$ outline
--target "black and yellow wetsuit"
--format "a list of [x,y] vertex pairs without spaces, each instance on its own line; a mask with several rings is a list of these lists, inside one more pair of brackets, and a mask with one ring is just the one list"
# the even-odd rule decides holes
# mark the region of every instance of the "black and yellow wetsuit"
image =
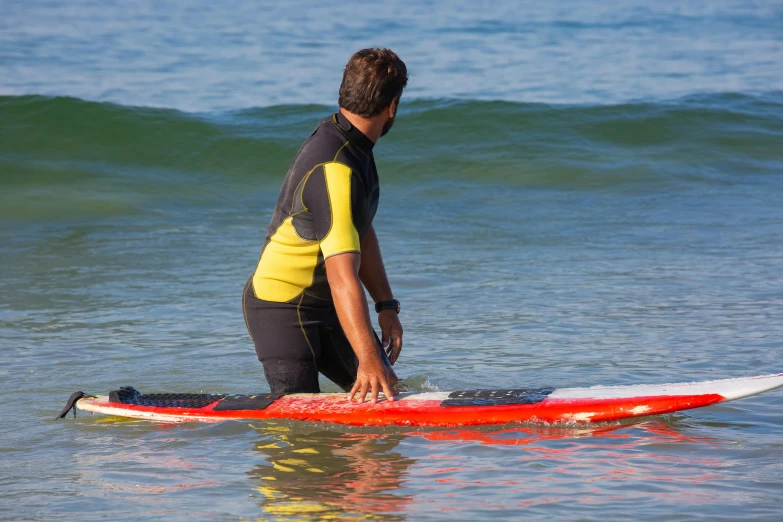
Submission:
[[325,270],[325,258],[347,252],[360,252],[361,240],[370,228],[378,206],[379,184],[372,150],[374,143],[357,129],[339,112],[321,121],[300,149],[285,178],[256,269],[246,285],[243,298],[245,320],[272,391],[276,394],[319,392],[318,371],[347,391],[355,381],[358,364],[354,353],[339,324]]

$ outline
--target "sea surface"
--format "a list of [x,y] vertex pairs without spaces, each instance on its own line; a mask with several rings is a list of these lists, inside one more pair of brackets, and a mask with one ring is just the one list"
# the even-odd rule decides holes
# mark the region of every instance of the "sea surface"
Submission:
[[243,322],[240,292],[255,264],[284,172],[318,120],[334,111],[342,68],[352,52],[367,45],[390,46],[409,64],[410,79],[395,127],[374,149],[383,187],[376,224],[392,286],[403,305],[404,349],[396,368],[408,389],[433,390],[658,383],[750,376],[783,372],[783,4],[777,1],[564,2],[148,2],[6,0],[0,5],[0,519],[9,520],[696,520],[781,520],[783,513],[783,396],[779,390],[733,403],[628,422],[593,425],[513,425],[469,429],[355,428],[313,423],[257,422],[173,425],[90,416],[53,420],[73,390],[102,394],[127,384],[146,392],[254,392],[268,389]]

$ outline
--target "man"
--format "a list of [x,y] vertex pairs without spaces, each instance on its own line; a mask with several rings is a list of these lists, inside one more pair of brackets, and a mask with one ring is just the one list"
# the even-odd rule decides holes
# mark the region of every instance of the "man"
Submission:
[[[372,223],[378,206],[379,188],[373,153],[374,143],[392,127],[403,89],[407,84],[407,66],[389,49],[370,49],[358,51],[346,65],[339,93],[339,112],[322,120],[302,146],[285,177],[257,266],[243,293],[244,318],[273,394],[319,393],[318,371],[363,402],[369,393],[374,404],[382,390],[387,400],[394,401],[391,389],[398,379],[392,368],[402,349],[402,327],[398,319],[399,303],[393,297]],[[364,287],[375,302],[383,340],[379,341],[371,324]]]

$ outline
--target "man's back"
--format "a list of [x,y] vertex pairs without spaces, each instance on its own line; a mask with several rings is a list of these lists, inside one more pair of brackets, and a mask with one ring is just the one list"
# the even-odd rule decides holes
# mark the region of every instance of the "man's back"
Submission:
[[[323,261],[329,256],[350,251],[359,251],[359,243],[369,228],[377,210],[379,193],[378,177],[372,153],[373,143],[351,125],[343,115],[338,113],[322,120],[300,149],[285,178],[252,281],[254,295],[260,300],[317,307],[332,301]],[[341,216],[347,209],[349,216]]]

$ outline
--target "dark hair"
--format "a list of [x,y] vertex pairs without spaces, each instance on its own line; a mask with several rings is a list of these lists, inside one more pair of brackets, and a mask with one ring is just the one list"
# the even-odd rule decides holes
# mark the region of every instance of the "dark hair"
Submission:
[[354,114],[367,118],[380,114],[382,110],[390,105],[394,99],[400,96],[408,80],[406,64],[392,51],[384,48],[368,48],[356,52],[349,60],[344,70],[342,83],[339,92],[339,106]]

